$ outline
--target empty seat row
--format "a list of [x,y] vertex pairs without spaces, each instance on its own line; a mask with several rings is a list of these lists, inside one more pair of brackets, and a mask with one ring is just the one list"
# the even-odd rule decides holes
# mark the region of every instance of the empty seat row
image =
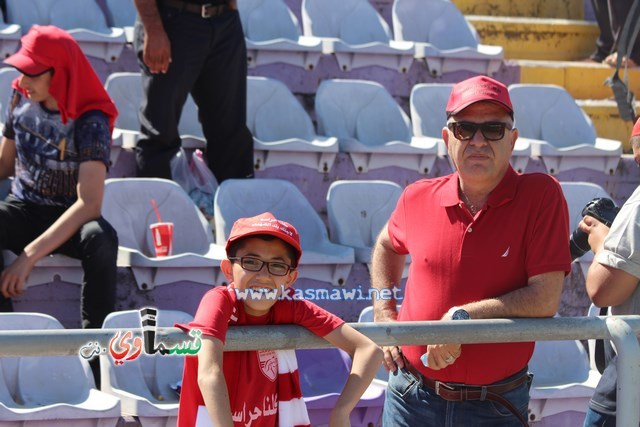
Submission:
[[123,28],[110,27],[104,14],[98,3],[93,0],[5,0],[7,13],[6,21],[11,24],[0,31],[0,40],[12,40],[11,44],[2,48],[2,55],[7,56],[16,51],[21,34],[26,34],[32,25],[54,25],[68,31],[78,43],[85,54],[112,62],[116,61],[120,56],[124,48],[126,40]]
[[[445,107],[453,84],[419,84],[413,87],[410,98],[410,118],[381,84],[370,81],[350,79],[332,79],[321,81],[315,97],[315,111],[317,118],[317,134],[308,113],[283,82],[265,77],[248,77],[247,124],[254,136],[254,157],[256,170],[287,164],[296,164],[326,172],[331,169],[337,151],[348,153],[357,172],[366,172],[372,169],[394,166],[425,174],[431,171],[438,156],[445,156],[447,151],[442,138],[442,130],[446,123]],[[541,158],[550,174],[581,167],[614,174],[622,153],[622,142],[597,137],[593,123],[567,91],[559,86],[532,84],[514,84],[509,87],[520,137],[516,143],[511,161],[516,170],[524,171],[530,158]],[[138,112],[142,91],[138,73],[114,73],[107,80],[106,87],[120,111],[114,135],[114,157],[119,147],[133,147],[139,134]],[[185,148],[200,148],[205,146],[195,104],[189,97],[179,127]]]
[[[183,357],[174,354],[164,358],[161,354],[148,355],[144,352],[118,364],[106,349],[95,349],[100,353],[101,391],[97,391],[87,360],[80,356],[45,356],[0,358],[0,423],[7,421],[23,426],[92,426],[99,427],[116,426],[121,415],[135,416],[143,427],[161,427],[176,426],[179,396],[178,391],[183,369]],[[351,365],[350,357],[337,348],[296,350],[302,391],[312,425],[327,425],[332,408],[348,377]],[[352,426],[377,425],[382,411],[385,387],[382,383],[374,382],[367,389],[351,414]],[[0,313],[0,330],[65,329],[58,321],[50,316],[37,313]],[[104,320],[103,328],[123,332],[141,328],[140,310],[129,310],[109,314]],[[157,310],[156,327],[171,327],[176,323],[187,324],[193,319],[190,314],[174,310]],[[123,357],[131,356],[137,350],[133,349]],[[131,350],[132,341],[125,341]]]
[[[502,62],[503,47],[480,44],[477,33],[454,4],[446,0],[395,0],[393,7],[393,34],[388,25],[368,0],[302,0],[302,25],[283,0],[238,0],[237,3],[246,39],[249,67],[281,62],[313,70],[322,54],[335,56],[340,69],[345,71],[365,66],[380,66],[404,72],[408,70],[414,59],[425,62],[433,76],[452,71],[465,70],[489,75],[498,70]],[[110,25],[124,31],[131,42],[136,13],[133,3],[127,0],[105,0],[107,19]],[[86,27],[102,33],[108,33],[103,22],[89,21],[87,17],[76,17],[79,13],[70,0],[58,0],[57,5],[74,21],[73,25]],[[455,33],[447,30],[451,28],[456,28]],[[46,17],[42,17],[41,23],[46,21]]]
[[[315,66],[321,54],[334,56],[340,69],[345,71],[368,66],[379,66],[407,73],[414,59],[425,62],[432,75],[436,76],[450,71],[463,70],[490,75],[499,68],[503,57],[503,47],[482,45],[475,31],[455,5],[447,0],[395,0],[393,6],[393,35],[389,26],[368,0],[302,0],[302,32],[295,16],[282,0],[239,0],[238,5],[247,43],[249,64],[254,66],[278,62],[283,62],[311,69]],[[447,30],[451,28],[456,28],[455,33]]]
[[[447,72],[462,70],[491,75],[502,63],[503,47],[482,45],[476,32],[455,5],[447,0],[395,0],[393,7],[393,34],[388,25],[368,0],[302,0],[302,26],[283,0],[238,0],[238,7],[246,39],[249,66],[277,63],[287,63],[311,69],[316,66],[321,55],[330,55],[336,58],[339,68],[346,71],[365,66],[380,66],[404,72],[408,71],[414,59],[425,63],[432,75],[437,76]],[[86,54],[113,62],[119,58],[126,42],[132,42],[136,11],[132,1],[126,0],[104,0],[104,13],[96,0],[6,0],[8,25],[0,29],[0,48],[4,57],[17,50],[20,34],[25,34],[33,24],[55,25],[69,31],[79,43]],[[447,30],[451,28],[456,28],[455,33]]]

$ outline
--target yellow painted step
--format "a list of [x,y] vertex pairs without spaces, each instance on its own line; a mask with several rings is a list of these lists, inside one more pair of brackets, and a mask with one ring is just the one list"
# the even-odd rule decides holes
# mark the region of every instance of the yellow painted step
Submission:
[[595,48],[595,43],[599,33],[598,27],[594,22],[560,19],[523,18],[515,17],[497,17],[473,15],[467,15],[467,19],[477,30],[483,44],[504,46],[505,59],[555,60],[560,61],[569,61],[580,60],[589,56]]
[[[577,100],[578,103],[591,119],[596,129],[597,136],[617,140],[623,142],[623,148],[625,153],[632,153],[629,143],[629,139],[633,126],[633,122],[623,121],[620,117],[616,103],[612,100]],[[640,112],[640,108],[637,106],[635,111]]]
[[580,20],[584,19],[584,0],[451,0],[465,15],[479,15],[502,16],[525,17],[569,19]]
[[[613,93],[610,87],[604,85],[603,82],[613,74],[614,68],[602,64],[579,62],[537,61],[518,60],[514,62],[520,66],[520,83],[554,84],[563,87],[576,99],[608,99],[613,97]],[[640,97],[640,68],[629,69],[629,86],[635,95]],[[619,75],[622,79],[622,69]]]

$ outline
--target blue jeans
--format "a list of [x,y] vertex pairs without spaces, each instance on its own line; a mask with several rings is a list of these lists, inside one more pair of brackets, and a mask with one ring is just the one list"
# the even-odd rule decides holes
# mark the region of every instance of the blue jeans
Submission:
[[[403,369],[390,373],[383,414],[383,427],[396,427],[405,426],[410,427],[421,426],[454,427],[452,426],[522,427],[522,423],[506,408],[497,402],[474,400],[456,402],[444,400],[431,389],[424,385],[409,372]],[[501,395],[506,399],[527,419],[527,415],[529,399],[529,384],[526,380],[522,385]],[[507,382],[521,376],[523,371],[496,383]]]
[[616,423],[616,417],[612,415],[603,414],[594,410],[590,406],[587,410],[585,419],[584,423],[584,427],[615,427]]

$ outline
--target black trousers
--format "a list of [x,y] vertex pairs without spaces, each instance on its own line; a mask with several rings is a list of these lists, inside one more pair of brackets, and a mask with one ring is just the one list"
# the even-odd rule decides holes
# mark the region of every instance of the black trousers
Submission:
[[253,138],[246,125],[247,59],[244,36],[238,12],[229,10],[213,18],[203,18],[197,14],[166,7],[159,1],[159,6],[164,26],[171,43],[171,61],[167,73],[151,74],[142,60],[144,36],[144,30],[140,21],[136,22],[134,45],[142,71],[143,97],[140,113],[141,131],[143,138],[138,141],[136,153],[138,177],[158,177],[171,179],[170,161],[179,149],[181,144],[178,125],[185,101],[190,93],[198,107],[200,121],[207,144],[206,155],[209,167],[219,182],[231,178],[245,178],[253,176]]
[[[81,260],[84,276],[82,285],[81,312],[82,323],[84,328],[101,328],[104,318],[115,309],[118,240],[116,230],[103,218],[84,224],[73,237],[58,248],[55,252]],[[22,253],[25,246],[34,240],[59,218],[66,209],[59,207],[35,205],[23,202],[10,196],[4,201],[0,201],[0,249],[10,250],[16,254]],[[0,311],[12,311],[11,301],[0,294]],[[4,260],[0,255],[0,272],[4,267]]]
[[[591,0],[596,19],[600,30],[600,35],[596,42],[596,51],[590,56],[595,60],[601,62],[610,54],[617,51],[617,41],[621,30],[629,13],[634,0]],[[640,36],[632,48],[629,56],[636,64],[640,64]]]

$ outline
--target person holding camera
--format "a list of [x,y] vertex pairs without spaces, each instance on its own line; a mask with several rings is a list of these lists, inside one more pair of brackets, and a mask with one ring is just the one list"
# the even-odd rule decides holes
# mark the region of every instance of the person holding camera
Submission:
[[[588,235],[588,242],[595,255],[586,277],[586,290],[593,303],[600,307],[611,307],[611,315],[625,315],[640,314],[640,293],[638,285],[640,278],[640,187],[638,187],[624,204],[613,221],[610,229],[599,220],[587,214],[580,223],[579,228]],[[584,424],[585,427],[598,426],[614,426],[616,422],[616,395],[617,381],[616,362],[617,356],[613,355],[607,364],[590,402]],[[640,119],[634,125],[630,141],[636,162],[640,164]]]
[[[457,171],[447,176],[421,180],[407,186],[388,222],[379,235],[372,257],[372,285],[378,289],[390,289],[399,285],[407,253],[411,256],[411,265],[399,314],[394,300],[374,300],[375,322],[475,319],[554,316],[559,305],[564,276],[572,269],[566,240],[569,233],[568,209],[559,182],[547,174],[517,174],[509,163],[518,134],[514,126],[513,109],[506,85],[485,76],[478,76],[462,81],[453,87],[446,109],[447,121],[441,133]],[[534,342],[476,344],[433,344],[384,347],[384,365],[390,373],[383,414],[383,426],[527,425],[530,380],[527,365],[533,352]]]

